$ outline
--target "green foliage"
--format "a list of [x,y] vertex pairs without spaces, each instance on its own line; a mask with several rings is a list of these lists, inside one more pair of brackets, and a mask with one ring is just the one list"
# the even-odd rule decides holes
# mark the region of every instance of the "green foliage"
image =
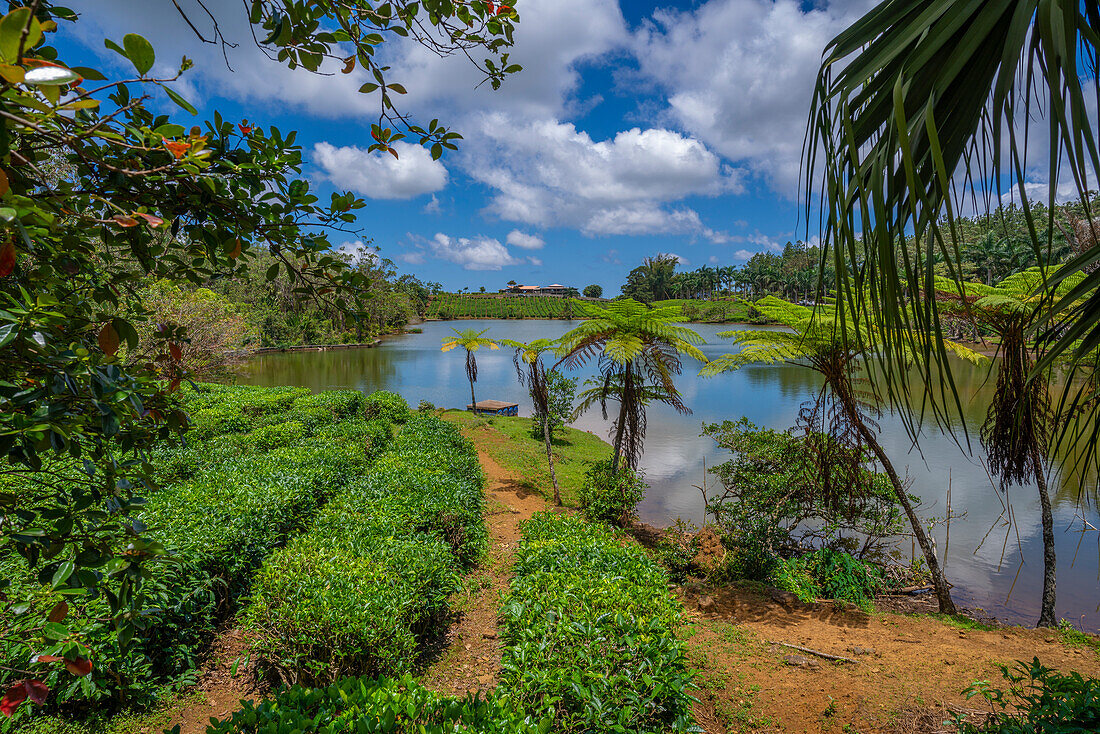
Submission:
[[579,494],[580,505],[585,516],[589,521],[621,527],[629,526],[636,517],[636,508],[643,498],[648,487],[640,472],[622,466],[616,467],[612,461],[600,461],[592,464],[581,487]]
[[773,574],[773,579],[777,587],[794,593],[803,601],[811,601],[818,598],[824,598],[851,603],[865,611],[870,611],[875,596],[884,586],[878,569],[855,558],[849,554],[827,548],[812,551],[800,557],[778,561]]
[[667,589],[668,576],[636,546],[625,543],[609,530],[566,516],[539,513],[525,524],[514,567],[515,575],[501,609],[504,645],[501,689],[520,703],[536,710],[546,705],[554,709],[554,732],[617,732],[628,734],[699,731],[691,720],[693,678],[674,630],[680,622],[681,607]]
[[404,398],[399,395],[385,391],[376,391],[364,400],[364,410],[366,417],[370,419],[377,418],[391,423],[400,424],[404,423],[410,418],[410,411],[407,403]]
[[699,544],[696,536],[698,529],[695,525],[678,518],[672,526],[666,529],[654,548],[654,556],[668,571],[670,576],[674,581],[681,582],[685,581],[689,573],[695,570],[695,559],[699,550]]
[[603,287],[597,284],[590,284],[583,289],[583,295],[588,298],[598,299],[602,297],[603,293]]
[[575,312],[575,304],[571,299],[553,296],[522,296],[457,294],[441,293],[432,297],[427,306],[426,317],[432,319],[453,320],[483,318],[504,319],[570,319]]
[[286,732],[328,734],[358,734],[362,732],[385,732],[393,734],[421,734],[425,732],[468,732],[479,734],[548,734],[551,720],[539,721],[518,712],[507,699],[493,694],[482,697],[478,694],[457,698],[442,696],[426,689],[407,675],[399,678],[346,678],[324,688],[305,688],[297,685],[280,691],[273,697],[258,703],[245,701],[242,708],[227,719],[211,724],[207,734],[282,734]]
[[[562,429],[572,419],[573,405],[576,395],[577,378],[568,378],[558,370],[546,369],[543,376],[548,406],[549,426],[552,435]],[[543,440],[543,416],[536,410],[531,419],[531,434],[533,438]]]
[[988,719],[978,724],[973,723],[964,715],[958,715],[955,722],[961,734],[1084,734],[1097,731],[1100,726],[1100,680],[1084,677],[1078,672],[1064,674],[1042,665],[1037,657],[1030,664],[1019,661],[1012,667],[1001,665],[1002,676],[1008,684],[1008,690],[994,687],[987,681],[979,681],[966,689],[967,699],[977,696],[987,701],[992,712]]
[[474,450],[454,427],[429,414],[418,414],[408,420],[389,452],[377,460],[368,474],[354,479],[328,502],[309,531],[269,558],[258,574],[245,622],[257,635],[256,648],[263,664],[284,680],[326,684],[355,671],[389,675],[408,672],[416,658],[418,641],[446,612],[448,597],[459,588],[462,571],[485,552],[488,536],[482,517],[484,480]]

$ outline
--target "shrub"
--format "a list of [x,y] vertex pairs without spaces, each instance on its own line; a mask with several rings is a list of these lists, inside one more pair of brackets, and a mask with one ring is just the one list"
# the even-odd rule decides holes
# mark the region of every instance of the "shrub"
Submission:
[[626,467],[614,468],[611,459],[593,463],[586,476],[579,493],[579,499],[584,516],[592,522],[599,522],[622,527],[628,526],[636,517],[636,507],[644,497],[647,487],[640,473]]
[[459,588],[462,568],[484,553],[487,543],[482,494],[484,479],[473,448],[454,427],[431,415],[418,415],[410,419],[387,454],[376,460],[370,473],[351,482],[325,506],[309,532],[272,556],[259,573],[245,623],[257,631],[256,649],[267,668],[286,682],[328,683],[350,673],[395,674],[407,672],[415,661],[418,641],[447,610],[448,596]]
[[383,419],[389,422],[398,424],[406,422],[411,414],[407,403],[404,398],[399,395],[384,391],[378,391],[366,397],[364,404],[365,415],[368,419],[377,418]]
[[696,538],[698,528],[691,523],[678,518],[674,525],[666,530],[658,541],[654,550],[655,557],[668,571],[670,576],[674,581],[681,582],[685,580],[688,574],[695,569],[695,559],[699,551],[699,544]]
[[301,421],[286,421],[257,428],[250,432],[248,436],[256,450],[264,451],[298,442],[306,435],[306,429]]
[[625,544],[608,529],[565,516],[540,513],[525,524],[514,567],[515,575],[501,609],[504,645],[501,689],[521,703],[533,707],[549,705],[554,709],[554,732],[696,732],[691,717],[693,678],[673,629],[680,622],[681,605],[668,593],[668,576],[636,546]]
[[551,720],[537,721],[518,713],[507,699],[497,695],[469,695],[459,698],[445,697],[424,688],[408,675],[397,679],[346,678],[333,685],[322,688],[291,687],[258,704],[243,700],[243,707],[228,719],[210,724],[207,734],[281,734],[285,732],[337,734],[357,734],[361,732],[391,732],[397,734],[419,734],[423,732],[475,732],[479,734],[547,734],[551,728]]
[[793,592],[803,601],[811,601],[820,597],[852,603],[864,610],[870,610],[874,598],[883,585],[880,572],[875,567],[860,561],[847,553],[828,548],[815,550],[795,559],[777,561],[773,580],[779,588]]
[[994,687],[987,681],[977,682],[966,690],[967,699],[978,695],[988,702],[992,712],[982,724],[971,723],[965,715],[957,716],[955,722],[961,734],[1083,734],[1100,730],[1100,680],[1082,677],[1078,672],[1063,674],[1042,665],[1037,657],[1030,664],[1020,661],[1011,669],[1006,665],[1001,665],[1002,676],[1008,683],[1008,691]]

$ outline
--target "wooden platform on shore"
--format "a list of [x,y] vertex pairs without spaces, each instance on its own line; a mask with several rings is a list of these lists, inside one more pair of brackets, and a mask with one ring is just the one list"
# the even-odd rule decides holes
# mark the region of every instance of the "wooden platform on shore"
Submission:
[[511,403],[495,400],[478,401],[475,405],[468,404],[465,410],[481,414],[508,416],[518,416],[518,403]]

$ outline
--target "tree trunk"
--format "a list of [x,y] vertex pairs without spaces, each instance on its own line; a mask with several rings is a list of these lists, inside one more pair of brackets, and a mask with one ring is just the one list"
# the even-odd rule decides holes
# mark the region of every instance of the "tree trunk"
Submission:
[[871,431],[860,418],[854,406],[850,404],[851,397],[843,396],[841,403],[850,420],[867,443],[887,474],[894,492],[906,515],[928,566],[939,605],[939,611],[944,614],[958,614],[957,609],[950,595],[950,588],[941,568],[931,541],[923,525],[914,510],[900,478],[885,452]]
[[562,506],[562,502],[552,454],[552,435],[549,426],[549,417],[547,413],[544,413],[542,423],[543,432],[545,445],[548,461],[554,492],[554,502],[555,506]]
[[1037,447],[1032,447],[1032,462],[1040,500],[1044,556],[1044,573],[1041,611],[1037,627],[1053,627],[1057,626],[1056,611],[1056,555],[1052,507],[1042,462]]

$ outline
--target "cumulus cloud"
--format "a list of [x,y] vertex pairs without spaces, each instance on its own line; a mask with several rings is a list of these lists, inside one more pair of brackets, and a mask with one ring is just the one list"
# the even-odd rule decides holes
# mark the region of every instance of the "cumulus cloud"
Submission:
[[353,146],[336,147],[325,141],[314,145],[314,160],[331,182],[340,187],[350,189],[368,198],[381,199],[407,199],[442,189],[446,185],[448,177],[446,169],[440,161],[433,160],[427,150],[420,146],[398,141],[392,145],[400,157],[394,158],[390,153],[372,152]]
[[518,247],[522,249],[535,250],[540,249],[545,245],[545,241],[539,236],[525,233],[517,229],[510,231],[506,238],[506,243],[511,246]]
[[339,254],[348,258],[349,262],[355,264],[366,258],[378,258],[379,248],[366,244],[360,240],[352,242],[346,242],[338,246],[335,251]]
[[713,0],[691,11],[660,10],[633,35],[633,51],[643,76],[659,85],[667,96],[667,117],[731,161],[744,162],[765,178],[780,194],[796,197],[804,132],[815,79],[825,45],[873,4],[869,0],[807,4],[793,0]]
[[411,254],[429,255],[433,257],[460,265],[466,270],[479,271],[498,271],[507,266],[518,265],[526,261],[514,257],[504,245],[497,239],[484,236],[466,237],[452,237],[443,233],[438,233],[426,241],[415,240],[419,250]]
[[662,205],[693,195],[711,196],[742,190],[740,172],[722,164],[718,157],[698,141],[667,129],[629,129],[600,142],[572,124],[549,119],[518,122],[502,113],[490,113],[480,117],[479,134],[467,149],[463,162],[471,175],[494,190],[487,211],[505,220],[540,226],[573,226],[590,235],[619,234],[693,233],[718,236],[704,226],[696,212],[685,207],[669,208]]

